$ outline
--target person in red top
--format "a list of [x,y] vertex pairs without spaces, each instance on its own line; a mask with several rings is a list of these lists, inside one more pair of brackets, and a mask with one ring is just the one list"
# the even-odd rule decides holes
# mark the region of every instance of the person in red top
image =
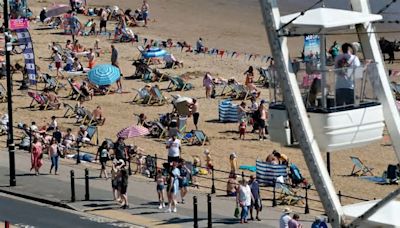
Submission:
[[36,138],[34,138],[32,146],[31,157],[31,172],[34,168],[35,172],[35,175],[39,175],[39,171],[40,167],[43,165],[42,156],[43,158],[42,151],[42,145],[40,141]]

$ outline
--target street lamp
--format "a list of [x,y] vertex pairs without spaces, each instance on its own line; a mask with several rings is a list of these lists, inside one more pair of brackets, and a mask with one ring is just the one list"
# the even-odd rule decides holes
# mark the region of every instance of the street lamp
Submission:
[[6,65],[7,91],[8,115],[9,116],[8,129],[8,136],[7,143],[9,151],[9,158],[10,186],[16,186],[15,167],[15,148],[13,136],[13,123],[12,100],[12,83],[10,67],[10,52],[12,48],[11,41],[11,35],[9,29],[8,1],[9,0],[4,0],[3,5],[5,32],[5,47]]

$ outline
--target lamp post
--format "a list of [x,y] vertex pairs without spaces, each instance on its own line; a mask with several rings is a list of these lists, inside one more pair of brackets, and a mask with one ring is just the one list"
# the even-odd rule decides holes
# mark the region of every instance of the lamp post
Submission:
[[7,143],[9,151],[9,158],[10,186],[16,186],[15,167],[15,148],[13,136],[13,123],[12,100],[12,83],[10,67],[10,52],[12,47],[11,44],[11,35],[9,31],[9,25],[8,4],[8,0],[4,0],[3,5],[5,32],[5,47],[6,65],[7,91],[8,115],[9,116],[8,129],[8,136]]

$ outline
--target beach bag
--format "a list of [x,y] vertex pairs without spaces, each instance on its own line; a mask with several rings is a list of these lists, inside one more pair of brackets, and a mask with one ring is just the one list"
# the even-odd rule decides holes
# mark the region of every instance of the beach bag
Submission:
[[239,212],[240,214],[238,205],[237,203],[234,211],[234,216],[235,218],[239,218]]
[[290,173],[293,185],[294,184],[298,184],[302,182],[304,178],[303,178],[301,173],[297,166],[296,165],[292,163],[289,167],[290,169]]

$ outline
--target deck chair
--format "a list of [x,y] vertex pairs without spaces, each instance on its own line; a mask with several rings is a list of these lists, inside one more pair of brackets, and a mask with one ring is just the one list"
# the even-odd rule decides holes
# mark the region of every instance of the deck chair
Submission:
[[56,78],[52,77],[48,74],[44,74],[44,76],[43,78],[45,82],[45,88],[46,88],[57,93],[58,90],[62,88],[65,89],[66,89],[64,84],[60,83]]
[[260,67],[261,68],[258,68],[259,73],[259,77],[256,82],[256,83],[260,83],[264,85],[265,83],[269,81],[270,77],[270,75],[268,69]]
[[63,103],[63,105],[66,110],[63,116],[64,118],[68,118],[68,119],[72,117],[76,116],[75,108],[70,105],[66,103]]
[[81,107],[76,107],[74,111],[75,111],[77,120],[76,123],[83,123],[85,121],[86,117],[86,109]]
[[45,110],[47,110],[49,106],[49,101],[44,98],[43,96],[36,92],[28,92],[28,94],[32,99],[32,100],[29,106],[31,108]]
[[357,157],[350,156],[350,158],[353,163],[353,167],[352,171],[350,175],[363,176],[367,174],[368,173],[372,175],[373,176],[374,174],[372,172],[373,168],[368,167]]
[[276,189],[280,189],[281,190],[279,195],[277,199],[281,201],[281,204],[286,205],[291,205],[304,204],[303,199],[303,197],[298,195],[296,191],[294,191],[289,185],[282,183],[278,183],[277,181],[276,185]]
[[0,102],[6,102],[7,100],[7,91],[3,85],[4,84],[0,83]]
[[138,90],[136,89],[132,89],[138,92],[137,93],[134,98],[133,97],[132,103],[147,103],[150,97],[150,95],[147,90],[147,89],[143,87]]
[[235,94],[233,98],[238,99],[245,100],[251,97],[250,95],[250,91],[244,86],[246,85],[240,84],[234,84],[232,87],[232,89],[234,93]]
[[193,88],[193,85],[190,83],[185,82],[181,77],[177,76],[175,77],[169,77],[170,82],[167,88],[167,90],[174,90],[176,91],[189,90]]
[[86,130],[87,130],[88,134],[87,137],[92,141],[93,141],[95,136],[96,136],[96,144],[94,145],[98,145],[99,143],[98,133],[97,128],[96,126],[91,125],[89,126],[88,126]]
[[197,145],[199,145],[204,146],[206,142],[210,142],[209,141],[207,137],[203,131],[201,130],[194,130],[192,131],[194,139],[192,143],[192,144]]
[[147,104],[150,104],[153,100],[160,105],[164,104],[165,102],[166,104],[166,97],[164,97],[164,96],[158,87],[154,86],[151,89],[155,95],[154,97],[154,95],[150,95],[150,96],[149,100]]
[[86,100],[87,96],[86,96],[77,88],[73,85],[70,79],[67,80],[71,88],[71,89],[69,93],[68,97],[72,97],[71,98],[76,100],[76,101],[80,99],[78,98],[84,97]]

